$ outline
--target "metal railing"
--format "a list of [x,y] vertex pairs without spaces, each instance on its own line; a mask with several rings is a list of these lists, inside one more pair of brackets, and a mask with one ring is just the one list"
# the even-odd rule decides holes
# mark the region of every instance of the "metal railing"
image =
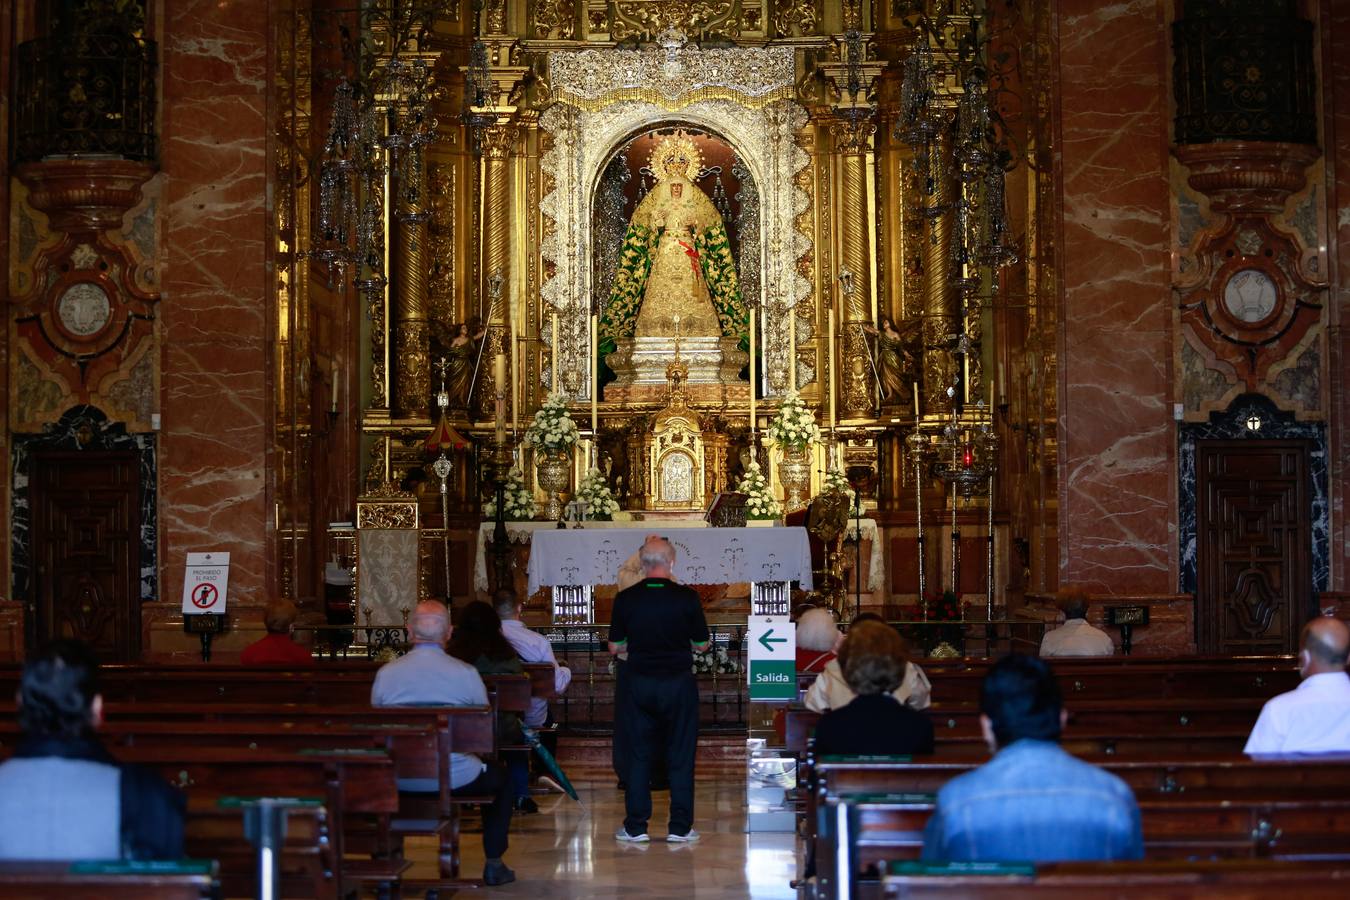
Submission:
[[[608,649],[608,625],[539,626],[536,630],[550,640],[558,661],[573,671],[573,687],[553,701],[554,714],[561,730],[575,733],[606,732],[612,729],[614,717],[615,662]],[[709,625],[710,652],[695,657],[695,670],[700,682],[701,727],[706,728],[740,729],[746,726],[748,700],[746,678],[747,653],[745,624]],[[574,688],[585,684],[585,692]]]

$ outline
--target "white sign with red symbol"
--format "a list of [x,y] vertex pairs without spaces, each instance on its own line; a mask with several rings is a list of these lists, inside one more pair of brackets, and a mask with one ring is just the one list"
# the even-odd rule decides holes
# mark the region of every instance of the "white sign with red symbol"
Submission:
[[185,614],[225,614],[229,571],[229,552],[224,552],[188,553],[181,611]]

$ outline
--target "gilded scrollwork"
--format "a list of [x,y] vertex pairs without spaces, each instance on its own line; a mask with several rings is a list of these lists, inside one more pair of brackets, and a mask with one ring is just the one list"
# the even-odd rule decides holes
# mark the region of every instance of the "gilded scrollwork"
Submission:
[[739,36],[739,23],[735,14],[737,4],[732,0],[614,0],[614,22],[610,37],[616,41],[637,36],[656,38],[669,29],[685,28],[695,32],[714,32],[731,37]]
[[431,201],[431,215],[429,232],[430,262],[430,275],[428,283],[429,314],[434,321],[449,323],[455,318],[454,304],[456,265],[455,238],[456,172],[454,165],[444,163],[432,163],[428,168],[429,193]]
[[575,36],[576,0],[536,0],[534,5],[533,20],[534,37],[540,39],[559,39],[570,40]]
[[806,36],[814,33],[818,24],[818,17],[815,0],[780,0],[775,6],[773,18],[773,32],[776,37]]
[[604,49],[549,53],[549,70],[554,96],[570,105],[594,111],[621,101],[645,101],[671,112],[691,103],[728,99],[749,107],[763,107],[792,95],[796,70],[795,52],[789,47],[714,49],[701,50],[687,46],[682,40],[636,50]]

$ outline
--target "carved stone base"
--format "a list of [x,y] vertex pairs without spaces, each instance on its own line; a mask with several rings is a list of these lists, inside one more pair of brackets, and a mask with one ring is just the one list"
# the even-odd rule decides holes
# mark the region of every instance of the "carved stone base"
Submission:
[[[688,377],[683,386],[685,396],[694,408],[748,404],[749,384],[738,377],[749,361],[748,354],[738,349],[736,338],[681,338],[679,359],[688,369]],[[619,338],[616,351],[606,356],[606,362],[617,375],[617,382],[606,387],[604,395],[607,402],[632,403],[664,402],[669,392],[666,369],[675,359],[674,339],[665,337]]]

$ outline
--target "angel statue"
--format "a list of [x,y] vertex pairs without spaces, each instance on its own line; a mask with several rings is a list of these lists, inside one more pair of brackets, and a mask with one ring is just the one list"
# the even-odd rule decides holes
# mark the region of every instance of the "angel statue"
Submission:
[[651,153],[650,166],[658,181],[638,206],[629,223],[610,295],[600,323],[601,354],[615,351],[617,339],[633,337],[675,337],[677,330],[681,337],[732,337],[748,347],[748,314],[744,304],[724,222],[706,193],[693,182],[701,169],[701,153],[690,135],[680,130],[659,140]]

